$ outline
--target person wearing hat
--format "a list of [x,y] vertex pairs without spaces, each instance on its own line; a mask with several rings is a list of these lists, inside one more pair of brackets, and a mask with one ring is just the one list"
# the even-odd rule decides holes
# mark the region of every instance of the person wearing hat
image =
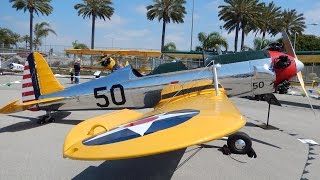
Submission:
[[74,64],[75,78],[75,83],[77,84],[81,83],[79,82],[80,72],[80,68],[81,70],[80,63],[80,59],[78,58]]
[[70,76],[71,84],[75,83],[74,82],[74,75],[73,70],[74,69],[70,68]]

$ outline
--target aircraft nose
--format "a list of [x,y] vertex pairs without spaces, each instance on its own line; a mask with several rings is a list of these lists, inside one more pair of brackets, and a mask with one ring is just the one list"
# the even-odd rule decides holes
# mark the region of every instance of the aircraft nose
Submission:
[[300,61],[297,59],[295,59],[296,67],[296,71],[297,73],[303,70],[304,68],[304,64]]

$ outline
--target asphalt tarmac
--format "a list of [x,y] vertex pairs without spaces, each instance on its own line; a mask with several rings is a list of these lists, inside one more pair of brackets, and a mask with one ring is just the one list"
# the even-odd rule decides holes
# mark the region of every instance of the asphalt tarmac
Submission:
[[[308,105],[307,99],[301,96],[283,95],[276,95],[283,107],[271,106],[270,123],[274,128],[266,130],[256,126],[266,122],[268,106],[267,102],[250,100],[242,98],[231,98],[232,101],[247,118],[247,125],[241,130],[251,136],[253,140],[253,147],[259,157],[252,159],[245,155],[225,155],[218,149],[226,144],[226,140],[218,140],[208,143],[204,146],[193,146],[186,149],[158,155],[140,158],[114,161],[78,161],[62,158],[62,148],[64,139],[70,129],[75,125],[86,119],[109,112],[103,111],[61,112],[55,114],[57,122],[41,125],[36,124],[37,118],[45,113],[28,111],[7,115],[0,115],[0,180],[15,179],[77,179],[189,179],[195,179],[199,180],[206,179],[283,179],[319,179],[320,175],[320,146],[313,143],[320,143],[320,120],[315,118]],[[0,107],[13,100],[21,97],[21,76],[7,75],[0,77]],[[320,101],[312,99],[317,115],[320,116]],[[64,86],[70,86],[69,79],[59,78]],[[308,139],[305,144],[297,139]],[[145,109],[141,112],[149,111],[152,109]]]

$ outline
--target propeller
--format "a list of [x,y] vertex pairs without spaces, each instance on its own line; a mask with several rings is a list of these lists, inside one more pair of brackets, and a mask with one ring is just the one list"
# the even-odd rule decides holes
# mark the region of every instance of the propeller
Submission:
[[101,62],[105,61],[109,58],[113,56],[115,54],[111,54],[107,56],[106,55],[103,59],[102,57],[101,60],[97,61],[94,65],[100,64]]
[[318,119],[318,116],[317,116],[310,99],[308,94],[305,88],[305,85],[301,71],[304,67],[303,63],[300,61],[298,59],[292,45],[287,33],[284,30],[282,33],[284,47],[286,51],[287,54],[293,57],[294,57],[296,64],[297,72],[297,76],[300,84],[308,100],[310,106],[316,118]]

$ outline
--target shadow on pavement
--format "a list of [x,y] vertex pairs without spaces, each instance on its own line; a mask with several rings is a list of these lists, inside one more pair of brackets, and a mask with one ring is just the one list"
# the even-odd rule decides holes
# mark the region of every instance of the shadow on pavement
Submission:
[[[287,101],[281,100],[279,100],[280,103],[286,105],[294,106],[299,107],[310,108],[310,105],[309,104],[294,102]],[[316,109],[320,109],[320,106],[316,105],[313,105],[313,108]]]
[[[8,116],[25,120],[30,120],[25,122],[20,122],[4,127],[0,129],[0,133],[9,132],[15,132],[22,131],[34,128],[40,127],[51,123],[46,123],[41,125],[37,123],[39,117],[32,117],[13,115],[8,115]],[[81,120],[73,120],[67,119],[69,120],[64,120],[62,119],[67,117],[72,113],[70,112],[54,112],[56,113],[52,113],[52,116],[57,120],[53,123],[65,124],[72,125],[76,125],[83,121]]]
[[250,122],[246,122],[245,126],[248,127],[259,127],[255,124]]
[[29,121],[25,122],[21,122],[7,126],[0,129],[0,133],[9,132],[16,132],[30,129],[39,127],[40,126],[42,125],[37,124],[35,120],[35,122]]
[[146,179],[157,179],[166,180],[171,178],[178,167],[180,161],[182,157],[186,149],[187,148],[167,153],[156,155],[137,158],[131,159],[118,160],[110,161],[106,161],[97,167],[91,166],[89,167],[73,178],[73,180],[92,179],[137,179],[141,180]]

